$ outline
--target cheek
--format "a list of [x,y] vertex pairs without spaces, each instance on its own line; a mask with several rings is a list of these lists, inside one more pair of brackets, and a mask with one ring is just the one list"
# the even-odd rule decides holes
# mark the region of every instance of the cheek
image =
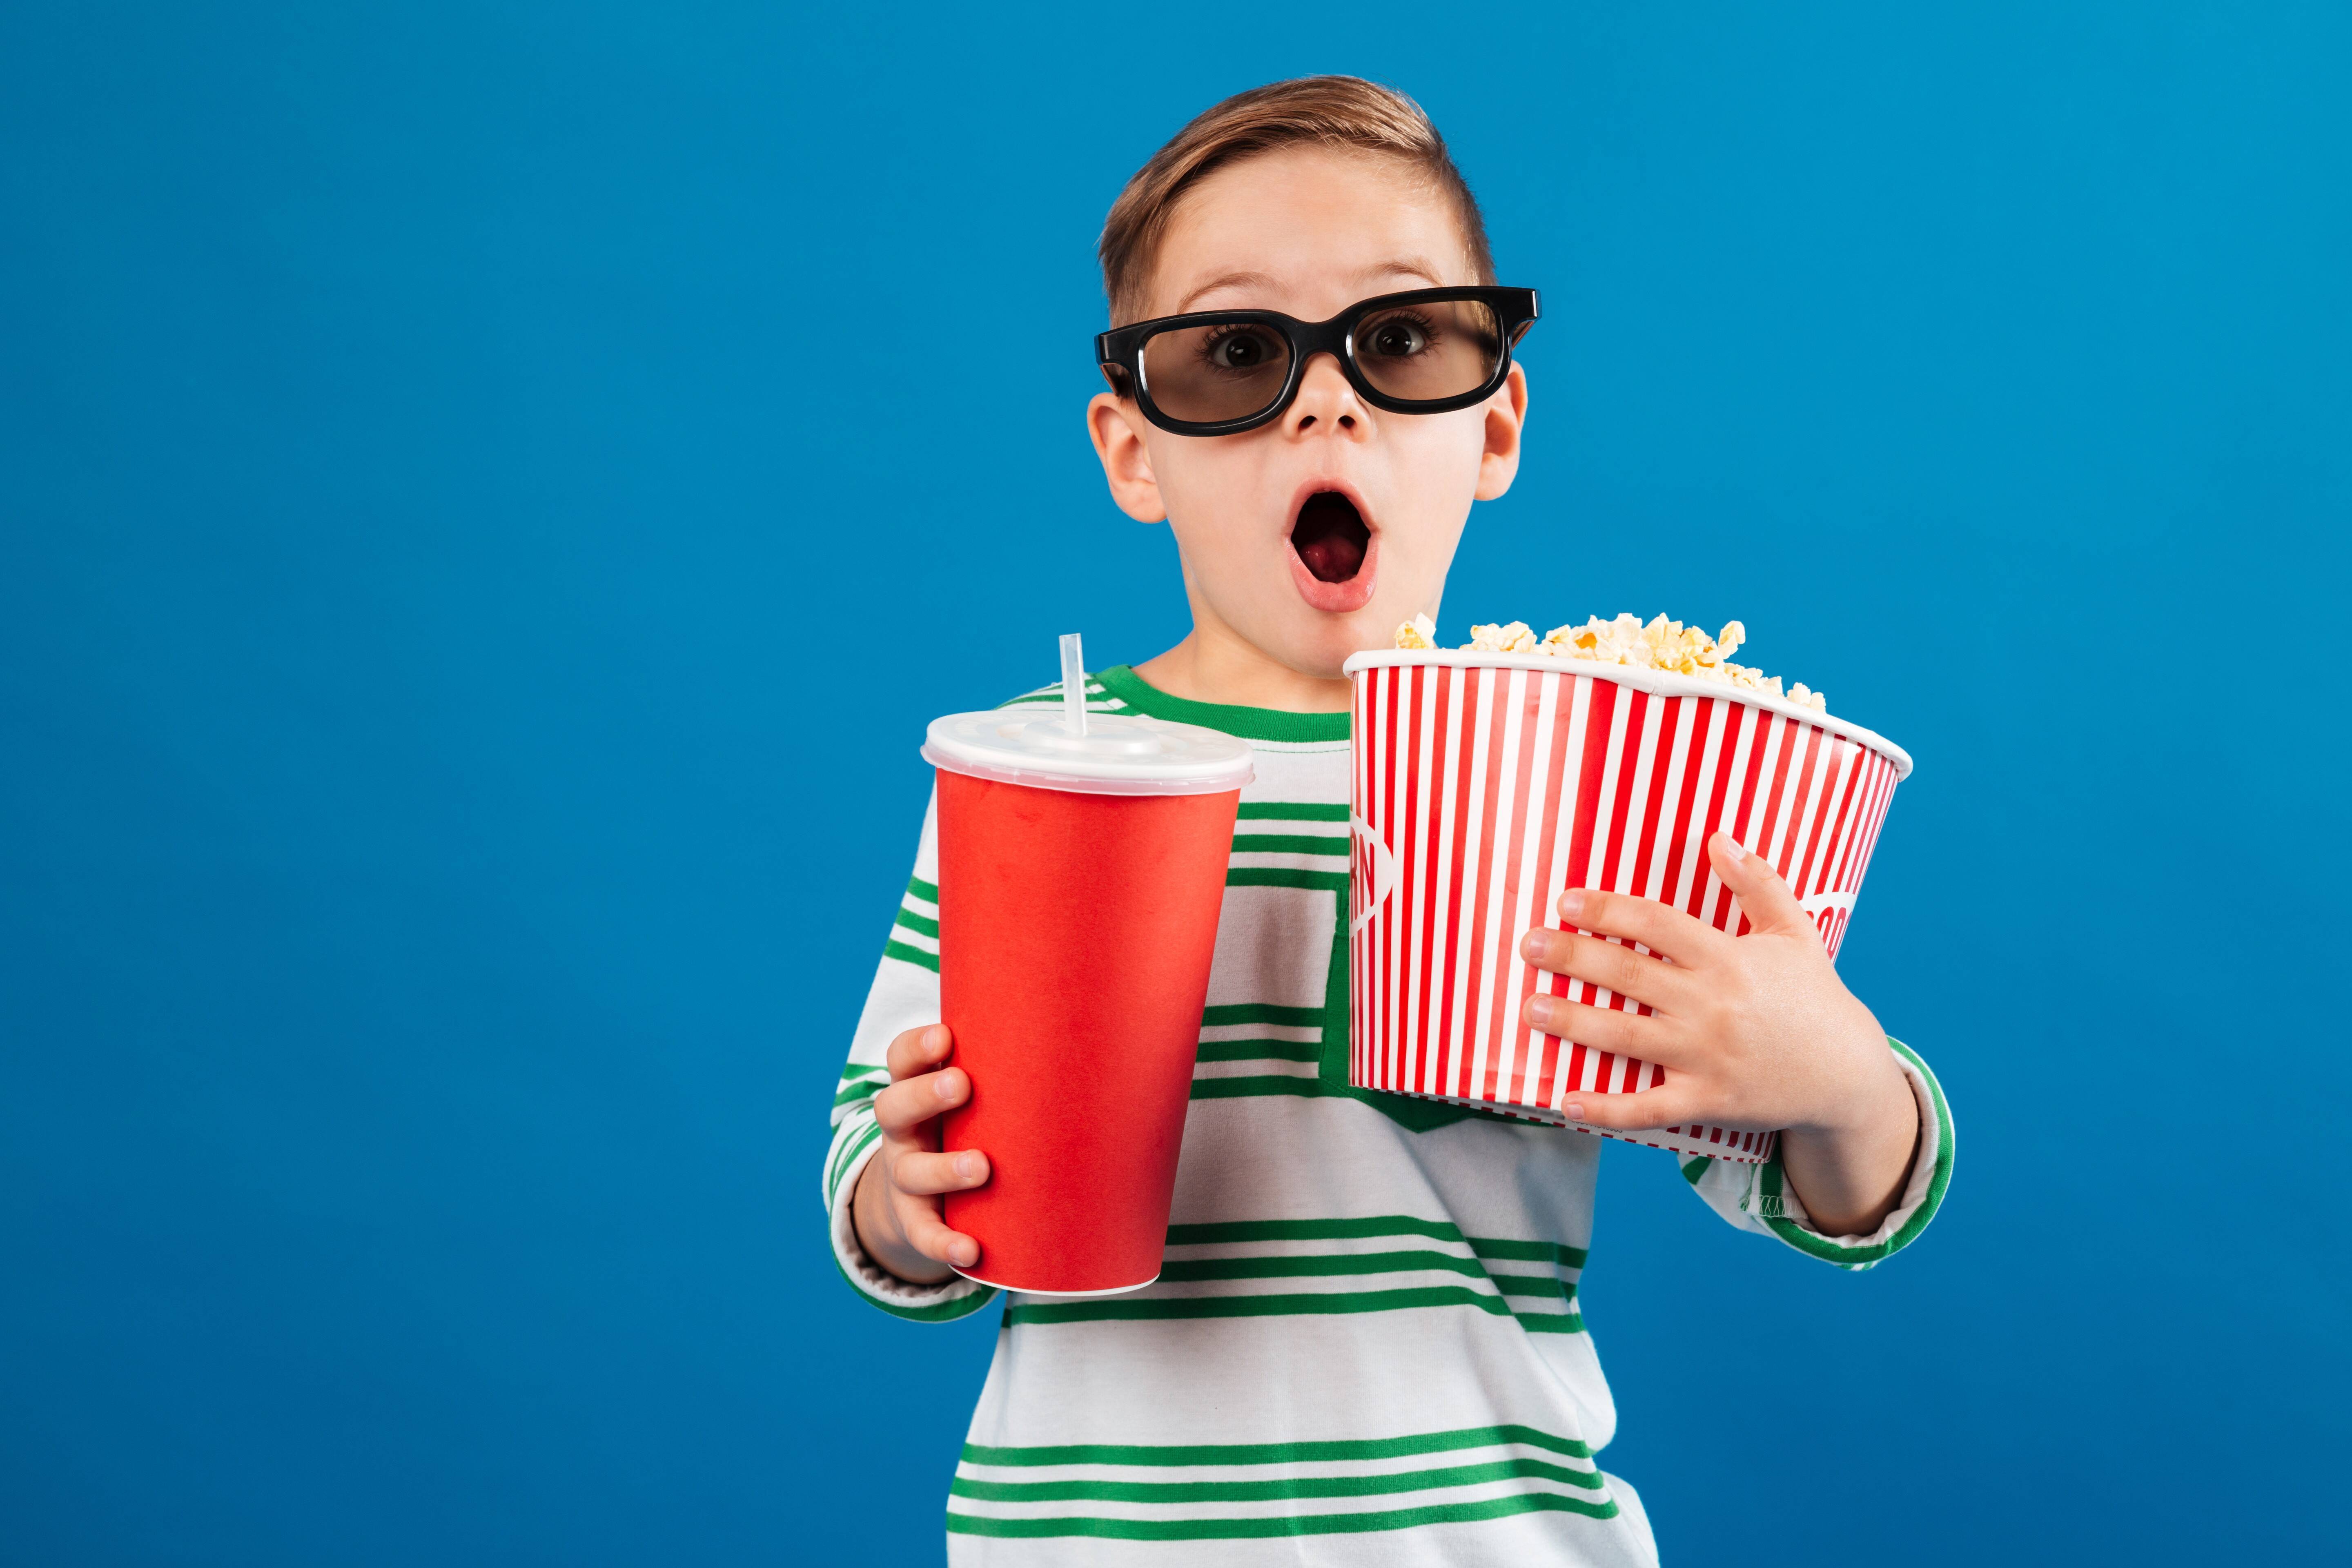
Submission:
[[1247,492],[1252,477],[1249,466],[1234,460],[1236,454],[1220,443],[1174,437],[1155,430],[1145,446],[1162,501],[1172,519],[1215,515],[1228,511],[1236,497]]
[[1483,413],[1475,409],[1415,419],[1417,428],[1400,432],[1394,472],[1398,497],[1418,530],[1435,530],[1451,536],[1467,516],[1479,479],[1484,450]]

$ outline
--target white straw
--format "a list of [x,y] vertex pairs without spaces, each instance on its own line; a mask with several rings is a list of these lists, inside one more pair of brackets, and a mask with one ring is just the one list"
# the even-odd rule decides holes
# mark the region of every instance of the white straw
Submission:
[[1082,736],[1087,733],[1087,718],[1084,664],[1080,634],[1071,633],[1059,637],[1066,731],[1072,735]]

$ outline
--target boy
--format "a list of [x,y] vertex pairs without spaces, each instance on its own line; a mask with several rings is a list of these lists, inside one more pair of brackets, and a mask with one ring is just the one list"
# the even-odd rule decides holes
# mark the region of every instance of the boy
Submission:
[[[1174,529],[1195,626],[1174,649],[1090,678],[1092,706],[1212,726],[1253,742],[1257,779],[1243,795],[1160,1281],[1141,1292],[1099,1300],[1013,1299],[949,1503],[950,1557],[958,1563],[1649,1564],[1656,1552],[1636,1494],[1592,1461],[1613,1430],[1613,1404],[1575,1306],[1601,1140],[1346,1087],[1349,686],[1340,662],[1437,604],[1472,500],[1501,496],[1514,479],[1528,395],[1510,352],[1515,289],[1428,300],[1412,292],[1495,284],[1479,212],[1433,128],[1409,100],[1354,78],[1312,78],[1244,92],[1195,119],[1132,179],[1110,213],[1100,247],[1115,328],[1186,313],[1280,312],[1114,336],[1088,425],[1115,501],[1132,517]],[[1649,1018],[1538,996],[1528,1024],[1666,1065],[1669,1081],[1640,1095],[1584,1095],[1567,1114],[1612,1130],[1708,1123],[1784,1131],[1770,1165],[1688,1161],[1683,1174],[1723,1217],[1842,1267],[1867,1268],[1916,1237],[1940,1200],[1953,1157],[1948,1117],[1932,1076],[1843,988],[1787,886],[1721,833],[1708,852],[1755,927],[1736,940],[1647,900],[1570,892],[1560,920],[1649,950],[1546,928],[1526,934],[1528,959],[1651,1004]],[[987,1181],[985,1151],[938,1153],[934,1119],[969,1093],[938,1011],[935,813],[849,1055],[824,1182],[836,1257],[856,1289],[889,1312],[937,1321],[976,1311],[993,1293],[951,1272],[981,1263],[976,1244],[944,1226],[938,1194]],[[1379,296],[1332,352],[1300,351],[1298,323],[1327,322]]]

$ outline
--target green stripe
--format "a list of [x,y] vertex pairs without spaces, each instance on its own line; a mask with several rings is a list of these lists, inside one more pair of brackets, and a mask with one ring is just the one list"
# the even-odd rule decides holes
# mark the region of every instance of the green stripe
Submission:
[[829,1162],[825,1175],[825,1187],[829,1205],[837,1194],[839,1182],[843,1173],[866,1148],[880,1137],[878,1124],[869,1124],[856,1138],[844,1142],[834,1159]]
[[1319,1060],[1321,1049],[1319,1043],[1263,1039],[1202,1041],[1196,1047],[1196,1060],[1212,1062],[1265,1059],[1313,1062]]
[[1235,867],[1228,869],[1225,880],[1226,887],[1264,886],[1295,888],[1346,894],[1349,885],[1349,873],[1337,871],[1313,871],[1286,868],[1254,868]]
[[1332,1254],[1192,1259],[1163,1262],[1160,1280],[1171,1282],[1256,1279],[1358,1276],[1391,1272],[1445,1270],[1475,1279],[1489,1279],[1504,1296],[1567,1301],[1575,1288],[1555,1276],[1490,1275],[1476,1261],[1441,1252],[1420,1250],[1361,1254]]
[[1194,1079],[1189,1097],[1192,1100],[1270,1097],[1326,1098],[1350,1098],[1347,1086],[1331,1084],[1317,1078],[1276,1075],[1265,1076]]
[[1580,1313],[1571,1311],[1564,1313],[1524,1313],[1516,1315],[1518,1324],[1525,1331],[1531,1332],[1573,1334],[1584,1332],[1584,1325]]
[[1457,1227],[1449,1222],[1398,1215],[1353,1217],[1238,1221],[1170,1226],[1166,1239],[1168,1245],[1211,1245],[1295,1240],[1353,1239],[1409,1235],[1460,1243],[1464,1238]]
[[[1889,1036],[1887,1045],[1918,1070],[1928,1087],[1936,1114],[1938,1135],[1936,1168],[1924,1198],[1908,1220],[1885,1241],[1869,1247],[1845,1247],[1784,1218],[1763,1215],[1764,1223],[1786,1243],[1812,1257],[1853,1268],[1868,1268],[1905,1247],[1921,1234],[1938,1210],[1950,1179],[1954,1155],[1952,1122],[1940,1084],[1916,1052]],[[1781,1196],[1783,1172],[1778,1153],[1761,1168],[1758,1184],[1766,1197]]]
[[[1252,1317],[1345,1315],[1467,1305],[1493,1316],[1512,1317],[1510,1307],[1498,1294],[1447,1285],[1368,1291],[1177,1298],[1125,1298],[1019,1305],[1007,1309],[1005,1323],[1044,1325],[1086,1321],[1183,1320]],[[1531,1314],[1524,1321],[1531,1325],[1559,1319],[1559,1314]],[[1578,1331],[1580,1319],[1574,1328],[1546,1327],[1532,1331]]]
[[939,897],[939,889],[937,884],[911,876],[906,892],[922,901],[937,904]]
[[1556,1264],[1580,1269],[1585,1266],[1588,1255],[1584,1249],[1550,1242],[1472,1237],[1467,1238],[1471,1250],[1480,1258]]
[[[1056,683],[1025,691],[1000,704],[1000,708],[1028,702],[1045,701],[1059,704],[1064,699],[1065,693],[1062,685]],[[1104,689],[1097,679],[1092,674],[1083,676],[1082,693],[1088,699],[1104,696]]]
[[834,1098],[833,1105],[836,1108],[870,1098],[887,1085],[886,1080],[867,1079],[841,1088]]
[[886,943],[884,954],[885,958],[895,958],[924,967],[937,973],[940,968],[939,955],[894,940]]
[[1344,803],[1265,802],[1242,802],[1237,812],[1238,818],[1250,819],[1348,822],[1350,808]]
[[1713,1162],[1705,1155],[1694,1158],[1681,1166],[1682,1173],[1686,1182],[1695,1186],[1698,1184]]
[[891,1315],[912,1321],[929,1322],[950,1321],[971,1315],[985,1307],[998,1294],[994,1287],[979,1287],[969,1293],[921,1307],[910,1307],[887,1301],[865,1290],[842,1267],[836,1254],[834,1259],[844,1281],[867,1303]]
[[1192,1100],[1274,1097],[1346,1099],[1363,1103],[1408,1130],[1419,1132],[1472,1119],[1496,1121],[1525,1126],[1526,1122],[1498,1110],[1481,1110],[1404,1095],[1353,1089],[1344,1081],[1344,1065],[1336,1069],[1327,1063],[1324,1075],[1314,1078],[1288,1076],[1260,1076],[1194,1079],[1189,1098]]
[[[1027,707],[1034,710],[1053,711],[1063,708],[1062,696],[1057,691],[1048,696],[1013,699],[999,706],[1005,710],[1014,707]],[[1089,693],[1085,705],[1089,714],[1120,713],[1129,711],[1128,706],[1116,699],[1104,697],[1097,693]]]
[[1577,1458],[1591,1458],[1592,1451],[1585,1443],[1518,1424],[1502,1424],[1378,1438],[1315,1440],[1255,1444],[1176,1445],[1075,1444],[995,1447],[966,1442],[961,1455],[965,1463],[1005,1468],[1079,1465],[1129,1465],[1161,1468],[1356,1462],[1379,1460],[1506,1445],[1537,1447]]
[[983,1501],[1019,1503],[1088,1500],[1170,1506],[1224,1502],[1254,1502],[1312,1498],[1361,1497],[1483,1485],[1511,1479],[1541,1479],[1596,1490],[1604,1485],[1600,1474],[1528,1458],[1515,1457],[1480,1464],[1390,1473],[1200,1482],[1139,1482],[1075,1479],[1030,1482],[991,1481],[958,1477],[951,1485],[950,1494]]
[[895,916],[894,924],[910,930],[935,940],[940,936],[940,926],[937,920],[925,917],[902,908]]
[[1233,853],[1280,853],[1346,858],[1350,849],[1350,839],[1343,836],[1321,836],[1236,834],[1233,841]]
[[[1438,1251],[1422,1249],[1355,1254],[1279,1255],[1164,1261],[1160,1278],[1164,1281],[1343,1276],[1432,1269],[1450,1271],[1474,1279],[1486,1279],[1487,1271],[1475,1259]],[[1558,1294],[1559,1281],[1551,1280],[1552,1292]]]
[[1293,742],[1344,742],[1349,738],[1350,720],[1347,711],[1302,713],[1234,705],[1203,703],[1171,696],[1150,685],[1124,664],[1097,672],[1094,678],[1107,692],[1145,715],[1208,727],[1243,739]]
[[1213,1005],[1203,1008],[1201,1021],[1203,1027],[1248,1024],[1314,1027],[1320,1027],[1324,1021],[1323,1009],[1262,1004]]
[[1598,1519],[1614,1518],[1619,1510],[1612,1500],[1597,1501],[1550,1492],[1532,1492],[1482,1501],[1373,1512],[1299,1515],[1284,1517],[1148,1521],[1095,1517],[996,1519],[950,1511],[946,1527],[951,1532],[1003,1538],[1045,1538],[1072,1535],[1103,1539],[1151,1540],[1213,1540],[1374,1532],[1447,1523],[1478,1522],[1538,1511],[1572,1512]]

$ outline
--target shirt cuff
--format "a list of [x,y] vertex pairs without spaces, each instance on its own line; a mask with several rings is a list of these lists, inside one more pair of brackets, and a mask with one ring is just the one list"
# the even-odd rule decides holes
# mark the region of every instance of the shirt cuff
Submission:
[[1787,1244],[1809,1255],[1850,1269],[1868,1268],[1912,1243],[1927,1228],[1939,1207],[1950,1181],[1954,1152],[1953,1125],[1948,1103],[1935,1077],[1916,1053],[1890,1037],[1888,1042],[1911,1087],[1919,1112],[1919,1142],[1900,1202],[1869,1235],[1826,1237],[1813,1226],[1795,1191],[1788,1185],[1778,1156],[1759,1166],[1743,1207]]
[[825,1166],[824,1195],[828,1213],[832,1251],[837,1266],[849,1285],[873,1305],[892,1315],[913,1321],[938,1322],[956,1320],[978,1311],[994,1297],[996,1289],[957,1276],[937,1285],[914,1285],[889,1274],[865,1253],[856,1237],[851,1207],[860,1175],[879,1148],[880,1133],[870,1110],[863,1108],[845,1118],[835,1131]]

